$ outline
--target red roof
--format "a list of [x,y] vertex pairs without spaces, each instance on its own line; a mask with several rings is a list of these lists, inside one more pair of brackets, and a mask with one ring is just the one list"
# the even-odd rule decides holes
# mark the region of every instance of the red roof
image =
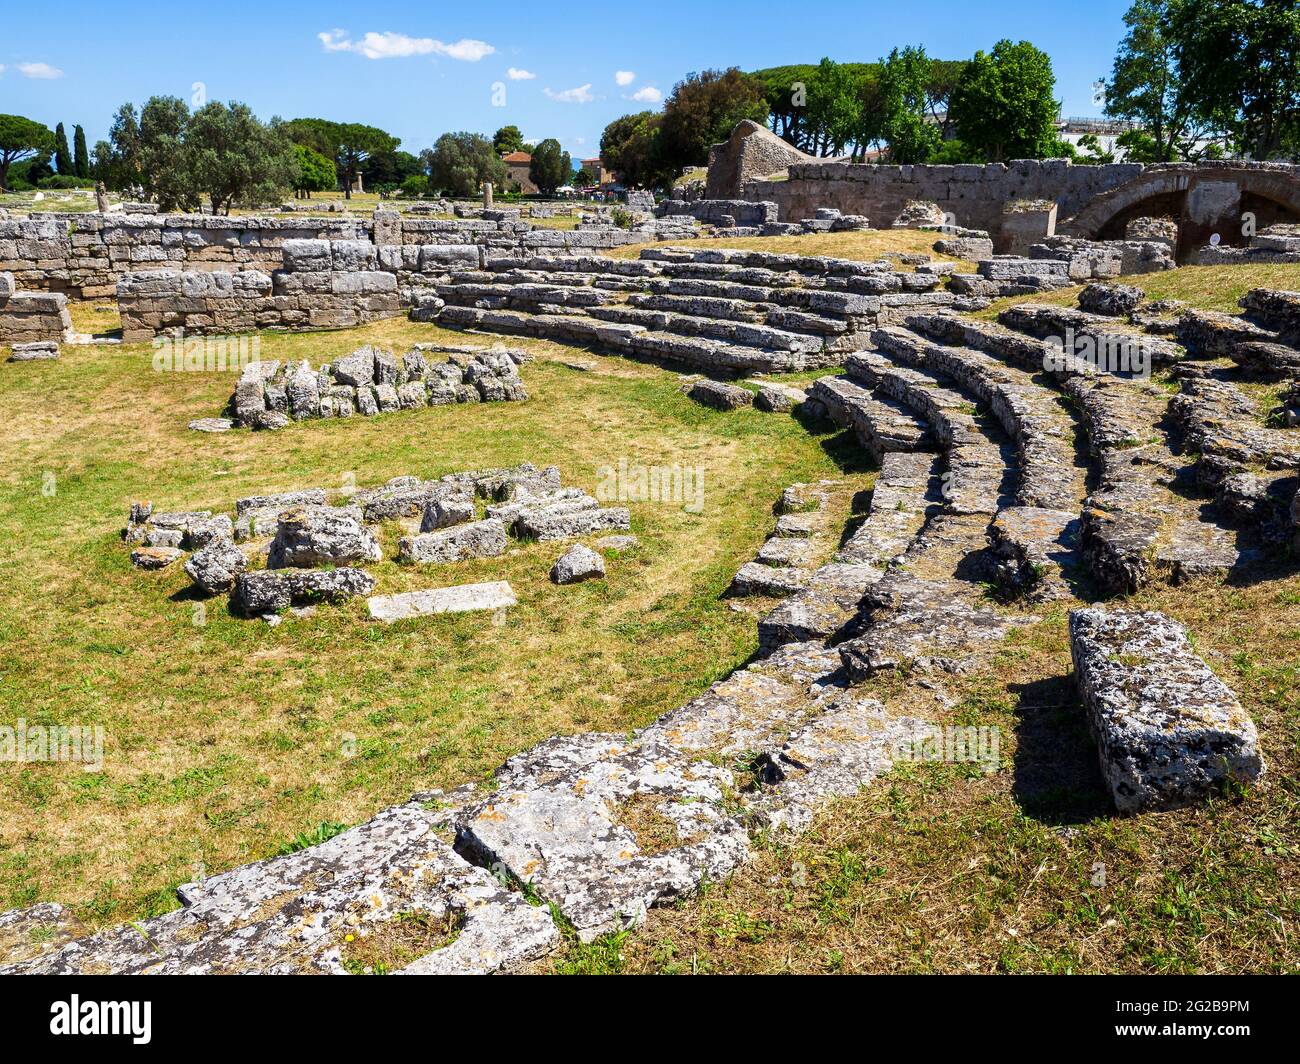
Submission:
[[523,151],[515,151],[504,156],[502,161],[508,164],[519,164],[531,162],[531,155]]

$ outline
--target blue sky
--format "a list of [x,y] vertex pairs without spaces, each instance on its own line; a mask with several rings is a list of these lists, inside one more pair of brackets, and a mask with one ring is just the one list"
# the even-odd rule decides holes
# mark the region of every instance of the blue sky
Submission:
[[19,113],[46,123],[83,124],[90,143],[105,136],[112,112],[120,103],[163,93],[189,99],[200,82],[209,99],[243,100],[263,118],[315,116],[377,125],[402,138],[402,147],[416,153],[445,131],[465,129],[487,133],[512,122],[529,138],[555,137],[577,158],[595,155],[603,126],[623,112],[652,108],[686,72],[737,65],[746,70],[798,62],[876,60],[897,45],[922,44],[934,58],[964,58],[1004,37],[1029,40],[1050,53],[1065,114],[1094,115],[1092,82],[1109,72],[1129,0],[1066,0],[1050,5],[1037,0],[929,0],[925,3],[674,0],[586,5],[498,2],[487,5],[385,2],[351,3],[318,2],[296,8],[237,0],[203,5],[145,2],[107,8],[101,3],[67,0],[52,11],[36,4],[12,4],[0,43],[0,113]]

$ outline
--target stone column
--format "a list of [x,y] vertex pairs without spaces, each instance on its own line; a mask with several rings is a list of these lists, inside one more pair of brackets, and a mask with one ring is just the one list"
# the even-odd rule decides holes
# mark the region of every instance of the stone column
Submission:
[[484,208],[493,208],[493,186],[491,182],[485,182],[483,186],[483,204]]
[[106,187],[102,181],[97,181],[95,187],[95,193],[98,212],[102,214],[107,212],[109,207],[108,198]]

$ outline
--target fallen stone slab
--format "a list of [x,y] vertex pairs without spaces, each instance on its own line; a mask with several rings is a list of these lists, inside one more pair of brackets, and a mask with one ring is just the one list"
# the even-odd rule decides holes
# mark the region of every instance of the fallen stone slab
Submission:
[[369,594],[375,587],[375,579],[364,571],[356,568],[341,568],[331,570],[273,569],[241,573],[236,580],[232,600],[238,610],[248,616],[275,614],[293,605],[309,605],[322,601],[337,604],[355,596]]
[[605,551],[627,551],[639,547],[639,538],[633,535],[613,535],[596,540],[593,545],[596,550]]
[[140,569],[154,571],[164,569],[184,557],[185,552],[178,547],[170,546],[145,546],[132,551],[130,559],[133,566]]
[[729,588],[729,593],[734,596],[782,596],[794,594],[806,586],[811,574],[805,569],[790,567],[776,567],[752,560],[738,570]]
[[561,556],[555,563],[550,572],[550,580],[559,585],[568,585],[592,579],[604,579],[606,572],[604,560],[598,553],[581,544],[576,544]]
[[243,552],[229,540],[218,540],[197,551],[185,562],[184,569],[199,588],[208,594],[229,590],[237,578],[247,567],[247,559]]
[[1115,317],[1125,317],[1145,301],[1145,292],[1139,287],[1121,284],[1094,283],[1086,286],[1080,294],[1078,302],[1081,310],[1092,313]]
[[430,589],[385,596],[373,596],[366,601],[371,618],[386,623],[412,618],[447,613],[456,613],[505,609],[517,605],[517,599],[508,582],[497,581]]
[[58,360],[60,351],[58,342],[50,340],[15,344],[11,347],[10,361],[16,362],[54,360]]
[[729,411],[752,405],[754,401],[754,394],[738,386],[710,380],[701,380],[693,383],[687,393],[689,397],[702,404],[717,409]]
[[627,508],[619,507],[604,508],[570,509],[557,507],[524,512],[516,521],[515,532],[519,537],[541,541],[549,541],[576,537],[603,531],[626,530],[630,527],[630,514]]
[[758,392],[753,401],[756,408],[766,412],[789,412],[805,401],[806,395],[803,391],[789,386],[772,383],[759,384]]
[[671,745],[629,744],[623,735],[588,734],[550,739],[506,762],[496,773],[498,790],[457,817],[458,848],[490,867],[500,866],[561,909],[582,941],[589,942],[600,934],[640,925],[650,907],[669,904],[696,891],[702,880],[717,880],[746,860],[750,841],[742,825],[724,811],[725,794],[735,784],[730,771],[705,761],[692,761]]
[[419,564],[456,562],[472,558],[497,557],[505,552],[507,544],[506,529],[503,522],[493,517],[480,521],[467,523],[405,537],[399,539],[399,560]]
[[231,431],[236,423],[232,419],[224,418],[200,418],[189,421],[188,426],[190,430],[209,433],[221,433]]
[[1229,781],[1254,781],[1264,772],[1255,727],[1236,697],[1193,650],[1185,627],[1162,613],[1088,608],[1070,612],[1069,625],[1075,678],[1100,755],[1101,769],[1119,812],[1129,813],[1172,808],[1203,800]]

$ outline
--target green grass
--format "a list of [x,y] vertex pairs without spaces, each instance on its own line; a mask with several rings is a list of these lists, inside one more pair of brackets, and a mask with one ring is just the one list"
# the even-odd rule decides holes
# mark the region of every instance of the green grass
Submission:
[[[105,731],[105,771],[89,774],[70,764],[0,765],[0,908],[59,899],[93,924],[145,916],[173,905],[170,889],[203,867],[210,875],[333,825],[354,824],[419,790],[484,778],[506,757],[554,733],[633,729],[695,695],[755,651],[754,617],[729,610],[718,596],[771,530],[773,501],[793,481],[838,475],[861,456],[841,435],[811,435],[788,416],[709,411],[681,395],[675,374],[629,361],[595,356],[591,373],[568,369],[572,350],[535,342],[538,358],[522,369],[532,400],[297,424],[279,433],[203,435],[186,430],[188,419],[219,413],[233,388],[231,375],[153,372],[150,347],[67,347],[57,363],[0,366],[6,430],[0,445],[0,588],[0,693],[6,722],[100,725]],[[595,490],[600,467],[620,460],[649,465],[692,465],[705,471],[705,508],[697,515],[668,504],[630,503],[638,548],[608,560],[609,580],[558,589],[546,577],[561,544],[514,544],[506,557],[424,569],[395,563],[396,525],[383,531],[386,560],[371,567],[382,593],[490,579],[509,579],[521,602],[499,626],[474,615],[376,625],[358,601],[273,627],[231,616],[219,598],[199,618],[182,569],[137,573],[118,535],[131,501],[150,498],[157,507],[230,510],[239,495],[312,486],[369,485],[402,474],[432,475],[526,461],[558,464],[567,483]],[[346,332],[263,336],[261,356],[330,360],[365,342],[467,341],[467,336],[396,320]],[[111,326],[110,316],[78,307],[78,322]]]

